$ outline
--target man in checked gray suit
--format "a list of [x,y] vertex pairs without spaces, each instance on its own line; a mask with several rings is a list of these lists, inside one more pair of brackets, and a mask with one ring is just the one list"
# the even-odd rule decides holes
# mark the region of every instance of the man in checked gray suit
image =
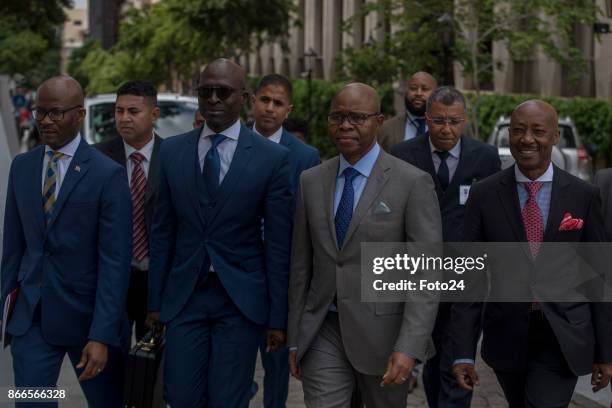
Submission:
[[290,370],[295,377],[302,379],[306,406],[310,408],[349,407],[353,387],[357,385],[367,407],[406,407],[408,380],[413,365],[428,358],[434,353],[430,337],[437,310],[436,301],[417,303],[361,303],[361,286],[360,260],[362,242],[442,242],[440,214],[433,181],[428,174],[384,152],[377,143],[378,130],[383,121],[378,95],[374,89],[364,84],[352,83],[340,90],[332,100],[327,129],[341,155],[302,173],[295,217],[289,296],[291,300],[289,307],[288,338]]

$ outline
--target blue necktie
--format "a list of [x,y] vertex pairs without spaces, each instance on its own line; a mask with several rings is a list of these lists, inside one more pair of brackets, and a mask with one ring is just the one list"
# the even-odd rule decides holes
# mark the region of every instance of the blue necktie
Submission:
[[352,216],[354,203],[354,194],[353,181],[359,174],[359,172],[353,168],[348,167],[343,172],[344,180],[345,178],[344,186],[339,204],[335,216],[335,224],[338,247],[341,249],[349,227]]
[[440,183],[442,190],[446,192],[449,182],[449,170],[446,161],[449,155],[449,151],[434,151],[439,157],[441,161],[439,168],[438,167],[437,177]]
[[220,168],[220,159],[217,147],[225,138],[225,136],[221,134],[215,134],[210,136],[211,146],[205,157],[203,168],[203,173],[205,184],[211,196],[215,196],[219,188]]
[[426,123],[425,118],[419,117],[414,119],[417,124],[418,124],[416,137],[417,136],[424,135],[426,132]]

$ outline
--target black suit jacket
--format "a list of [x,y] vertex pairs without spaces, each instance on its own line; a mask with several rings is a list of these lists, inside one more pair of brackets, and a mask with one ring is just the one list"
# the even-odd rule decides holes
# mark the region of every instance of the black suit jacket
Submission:
[[603,211],[605,223],[606,236],[608,241],[612,241],[612,172],[612,168],[609,168],[600,170],[596,173],[593,181],[600,189],[602,200]]
[[475,182],[483,179],[499,171],[501,167],[501,163],[495,147],[467,137],[461,136],[461,151],[458,165],[446,191],[442,190],[438,180],[433,162],[428,137],[419,137],[399,143],[392,148],[391,154],[429,173],[435,182],[443,224],[443,238],[445,242],[463,242],[463,232],[465,205],[460,205],[459,192],[461,185],[471,185]]
[[[159,149],[163,139],[156,134],[154,137],[154,143],[147,178],[147,183],[145,195],[145,220],[148,236],[150,238],[151,227],[153,216],[156,195],[158,184],[159,160]],[[94,145],[99,150],[122,166],[126,168],[126,157],[125,148],[121,137],[116,137],[107,141]]]
[[[505,372],[515,372],[525,370],[528,354],[529,304],[525,303],[455,303],[452,312],[453,351],[455,359],[474,358],[476,351],[475,345],[480,335],[481,317],[483,333],[482,357],[493,369]],[[612,310],[609,303],[551,303],[541,303],[542,310],[553,329],[569,368],[578,376],[590,373],[593,362],[612,362]],[[471,242],[527,242],[522,220],[514,170],[512,166],[472,186],[467,205],[465,219],[465,240]],[[544,234],[543,242],[601,242],[605,240],[599,192],[597,188],[554,166],[550,210]],[[517,279],[522,275],[553,268],[547,264],[539,263],[540,255],[534,263],[526,250],[523,256],[508,262],[508,270],[503,271]],[[581,230],[558,231],[565,211],[571,213],[572,217],[585,220]],[[553,256],[546,256],[546,262],[563,262],[564,254],[560,253]]]

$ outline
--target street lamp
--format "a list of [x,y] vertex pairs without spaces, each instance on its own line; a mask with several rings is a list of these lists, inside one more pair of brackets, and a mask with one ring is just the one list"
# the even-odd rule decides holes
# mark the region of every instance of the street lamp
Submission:
[[309,125],[312,118],[311,98],[312,100],[312,75],[313,57],[315,62],[317,57],[319,56],[317,52],[310,46],[307,51],[303,54],[304,62],[306,62],[306,59],[309,59],[307,66],[307,71],[301,74],[304,76],[304,73],[307,79],[307,121]]

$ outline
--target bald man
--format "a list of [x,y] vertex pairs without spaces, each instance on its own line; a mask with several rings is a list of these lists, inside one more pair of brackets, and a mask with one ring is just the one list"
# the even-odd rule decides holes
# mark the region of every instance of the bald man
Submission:
[[78,83],[70,77],[53,77],[38,88],[34,115],[43,145],[16,157],[10,169],[4,229],[5,236],[1,268],[2,280],[2,305],[10,292],[17,293],[15,306],[7,327],[7,333],[12,337],[11,348],[16,387],[55,387],[64,357],[68,353],[90,407],[120,407],[122,382],[121,350],[128,346],[128,326],[125,306],[130,270],[131,246],[131,202],[125,169],[87,144],[78,133],[85,116],[83,91]]
[[364,84],[353,83],[340,90],[333,98],[328,117],[329,136],[340,155],[302,173],[294,226],[291,272],[289,293],[290,303],[288,338],[290,369],[294,376],[302,379],[306,407],[349,407],[353,388],[357,386],[367,407],[405,407],[408,390],[407,380],[416,361],[426,361],[433,353],[430,337],[437,311],[437,303],[433,300],[417,304],[401,303],[367,303],[361,301],[361,244],[365,242],[442,242],[442,230],[440,214],[433,181],[428,174],[384,152],[376,141],[383,119],[376,90]]
[[[199,109],[205,121],[203,126],[165,141],[161,147],[158,195],[152,229],[149,277],[149,320],[159,320],[166,325],[165,400],[173,407],[248,407],[258,346],[263,335],[267,332],[267,349],[272,352],[284,346],[287,314],[287,295],[293,199],[289,150],[254,133],[240,122],[239,115],[246,98],[244,69],[230,60],[219,59],[210,63],[201,73],[198,90]],[[263,240],[261,219],[265,219]]]
[[[494,369],[510,407],[568,407],[578,376],[592,373],[594,391],[607,386],[612,370],[612,309],[608,303],[538,302],[535,294],[534,301],[526,303],[454,303],[451,320],[454,343],[454,373],[460,385],[469,390],[479,383],[474,365],[481,318],[483,332],[482,355],[485,362]],[[563,262],[563,253],[550,253],[550,247],[541,247],[539,242],[600,242],[605,240],[600,197],[598,189],[551,164],[552,147],[559,141],[558,117],[554,108],[543,101],[531,100],[518,105],[512,113],[510,127],[510,149],[516,164],[473,185],[470,192],[465,215],[465,240],[477,242],[530,242],[529,248],[506,264],[509,269],[494,271],[519,277],[523,273],[531,274],[550,269],[550,262],[559,259]],[[566,214],[578,221],[572,228],[560,228]]]
[[405,106],[406,110],[386,121],[382,126],[380,130],[379,140],[382,147],[385,151],[390,152],[393,147],[400,142],[412,139],[426,134],[428,130],[427,123],[425,118],[426,106],[426,102],[430,95],[437,87],[437,81],[432,75],[426,72],[420,71],[415,73],[406,81]]

